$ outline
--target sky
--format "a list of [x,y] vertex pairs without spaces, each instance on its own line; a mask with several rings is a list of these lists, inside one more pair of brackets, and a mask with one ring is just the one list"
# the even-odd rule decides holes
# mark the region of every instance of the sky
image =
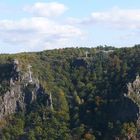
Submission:
[[139,43],[140,29],[140,0],[89,0],[26,0],[0,0],[0,53],[11,53],[39,51],[51,49],[61,48],[68,47],[95,47],[101,45],[106,45],[120,47],[129,47]]

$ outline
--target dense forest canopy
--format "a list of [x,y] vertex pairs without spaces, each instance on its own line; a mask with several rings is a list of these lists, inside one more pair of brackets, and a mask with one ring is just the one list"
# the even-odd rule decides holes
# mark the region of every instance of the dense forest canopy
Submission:
[[117,139],[122,140],[132,139],[136,138],[137,129],[136,125],[138,109],[137,105],[131,100],[123,95],[128,93],[127,84],[135,80],[136,76],[140,74],[140,45],[135,45],[134,47],[128,48],[117,48],[109,46],[104,47],[100,46],[96,48],[70,48],[51,50],[34,53],[24,53],[8,55],[9,54],[4,54],[0,55],[0,91],[1,97],[6,91],[10,90],[8,85],[11,71],[11,63],[14,58],[18,59],[20,63],[21,74],[27,70],[27,64],[31,64],[33,75],[39,79],[41,85],[44,87],[45,91],[52,94],[53,110],[47,107],[45,103],[45,99],[40,99],[32,103],[26,112],[18,112],[7,117],[0,122],[1,128],[1,140],[25,140],[23,139],[31,140],[83,140],[113,140]]

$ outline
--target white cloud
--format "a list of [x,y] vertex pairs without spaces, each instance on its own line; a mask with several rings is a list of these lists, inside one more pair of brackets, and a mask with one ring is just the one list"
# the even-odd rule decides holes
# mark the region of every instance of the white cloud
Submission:
[[45,17],[51,17],[58,16],[64,13],[68,8],[63,4],[55,2],[46,3],[42,2],[38,2],[34,4],[29,6],[24,7],[24,10],[36,16]]
[[94,25],[99,25],[103,27],[111,27],[119,29],[133,29],[131,30],[137,29],[135,30],[140,29],[140,9],[121,9],[117,7],[115,7],[107,11],[98,12],[94,12],[88,17],[82,19],[78,19],[70,18],[68,19],[67,23],[74,25],[77,24],[85,26]]
[[90,22],[94,23],[95,21],[95,23],[106,24],[120,28],[138,29],[140,29],[140,9],[121,9],[116,7],[110,10],[111,11],[99,12],[93,12],[91,15]]
[[31,13],[31,17],[27,17],[15,20],[9,20],[11,19],[4,20],[0,20],[0,43],[6,43],[7,45],[14,46],[20,46],[19,50],[25,50],[23,51],[30,50],[36,50],[51,49],[60,47],[64,47],[69,44],[67,43],[77,38],[79,39],[83,37],[84,36],[84,32],[79,28],[73,25],[71,25],[67,23],[64,23],[52,17],[57,16],[58,16],[65,12],[68,8],[64,5],[60,3],[53,2],[51,3],[36,3],[30,6],[25,7],[24,10],[25,10]]
[[58,48],[57,44],[61,45],[59,47],[65,47],[63,45],[74,38],[79,37],[79,38],[83,36],[83,34],[81,30],[71,25],[65,24],[61,24],[55,21],[51,20],[47,18],[41,17],[33,17],[31,18],[25,18],[17,21],[9,20],[0,20],[0,40],[6,43],[18,45],[25,45],[30,47],[31,48],[39,47],[43,47],[42,49],[46,48],[50,49],[51,48],[52,50],[54,43]]

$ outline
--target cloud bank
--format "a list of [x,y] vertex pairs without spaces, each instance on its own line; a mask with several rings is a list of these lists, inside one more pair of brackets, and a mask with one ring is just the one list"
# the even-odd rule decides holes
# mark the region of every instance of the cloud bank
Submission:
[[[38,2],[31,5],[26,5],[23,9],[23,13],[28,13],[28,17],[21,18],[16,20],[6,19],[8,20],[0,20],[0,44],[1,42],[11,45],[19,46],[21,50],[27,51],[22,48],[30,48],[28,50],[39,50],[48,49],[52,49],[61,47],[65,47],[69,45],[74,44],[74,41],[79,43],[82,42],[88,42],[88,37],[93,35],[90,34],[93,29],[93,33],[95,28],[98,28],[100,33],[104,29],[119,31],[127,30],[127,34],[120,35],[120,38],[124,40],[129,38],[129,40],[139,35],[140,31],[140,9],[121,9],[117,7],[104,11],[95,11],[84,17],[80,19],[76,18],[62,18],[59,16],[63,16],[68,9],[68,7],[61,3],[55,2],[46,3],[44,2]],[[85,32],[86,29],[86,34]]]
[[27,11],[32,14],[34,14],[30,17],[26,18],[27,17],[17,20],[0,20],[0,40],[5,43],[12,44],[12,45],[29,46],[29,48],[37,48],[38,46],[43,49],[52,49],[56,47],[60,47],[65,46],[68,42],[74,38],[79,38],[83,36],[83,32],[78,28],[72,25],[62,23],[57,21],[58,20],[53,19],[54,16],[59,16],[64,13],[67,9],[65,5],[58,3],[53,3],[55,2],[51,3],[36,3],[32,5],[28,6],[27,6],[23,9]]
[[140,9],[121,9],[117,7],[115,7],[107,11],[97,12],[92,12],[91,15],[82,19],[80,19],[70,18],[69,21],[70,24],[78,24],[86,26],[88,25],[89,26],[96,25],[100,25],[106,27],[110,27],[120,29],[130,29],[135,30],[133,29],[139,30],[140,28]]
[[38,2],[32,5],[29,5],[23,8],[24,10],[25,11],[30,13],[36,16],[43,17],[50,17],[59,16],[65,12],[65,11],[69,9],[63,4],[56,2],[46,3],[42,2]]

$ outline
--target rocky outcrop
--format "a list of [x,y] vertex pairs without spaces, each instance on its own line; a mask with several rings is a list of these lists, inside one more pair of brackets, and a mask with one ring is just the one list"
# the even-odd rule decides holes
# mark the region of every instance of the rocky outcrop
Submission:
[[52,102],[51,93],[50,95],[46,93],[43,87],[39,84],[39,80],[35,79],[36,78],[31,77],[31,70],[29,70],[29,73],[25,73],[25,75],[21,76],[20,73],[19,66],[19,62],[16,60],[14,60],[12,72],[11,77],[9,83],[9,90],[5,93],[0,96],[0,119],[1,119],[10,114],[12,114],[19,111],[26,111],[29,105],[33,103],[32,102],[36,101],[41,98],[43,99],[45,105],[52,108]]
[[20,86],[16,86],[12,88],[11,89],[11,90],[6,92],[4,95],[0,96],[0,118],[4,118],[3,117],[13,113],[17,110],[17,103],[21,95],[21,91]]

